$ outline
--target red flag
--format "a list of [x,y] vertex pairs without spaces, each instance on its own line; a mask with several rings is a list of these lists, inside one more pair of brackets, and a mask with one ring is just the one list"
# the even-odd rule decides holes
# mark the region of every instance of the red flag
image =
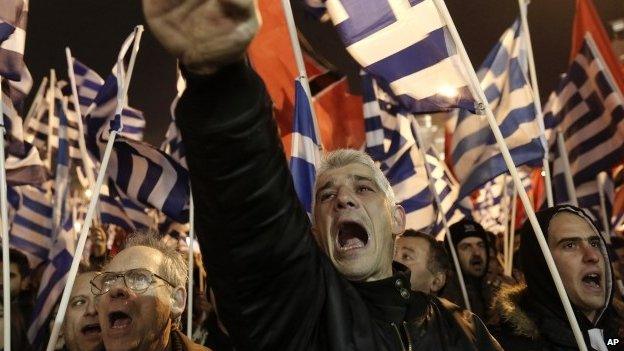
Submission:
[[598,49],[621,91],[624,90],[624,75],[622,70],[622,66],[614,52],[608,35],[597,12],[592,0],[577,0],[572,39],[572,48],[570,58],[572,62],[581,48],[585,33],[590,32],[596,44]]
[[[260,0],[258,6],[262,20],[262,26],[258,34],[251,44],[248,51],[250,59],[254,68],[262,78],[274,105],[275,115],[280,131],[286,155],[290,155],[294,97],[294,82],[298,74],[283,9],[276,1],[268,0]],[[317,117],[322,141],[326,151],[330,151],[339,148],[359,148],[364,142],[364,123],[361,97],[349,93],[347,82],[345,78],[338,80],[313,94],[312,100]],[[306,56],[305,63],[309,79],[321,75],[326,71],[312,59]]]

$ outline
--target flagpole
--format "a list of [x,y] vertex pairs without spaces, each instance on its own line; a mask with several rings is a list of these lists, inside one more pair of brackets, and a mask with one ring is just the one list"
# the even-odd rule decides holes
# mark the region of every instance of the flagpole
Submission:
[[189,239],[190,239],[188,247],[188,285],[187,312],[187,337],[192,340],[193,325],[192,321],[193,311],[193,288],[194,280],[193,282],[194,254],[194,209],[194,204],[191,192],[190,200],[189,223]]
[[511,216],[510,229],[508,255],[508,261],[506,262],[507,266],[505,268],[505,275],[511,277],[513,269],[514,244],[515,234],[515,228],[517,209],[517,189],[514,187],[512,195],[511,206]]
[[[65,286],[56,317],[54,321],[52,332],[47,347],[46,351],[54,351],[55,346],[58,339],[59,333],[64,320],[67,307],[73,287],[92,221],[95,213],[96,207],[103,182],[107,175],[106,172],[118,130],[111,130],[101,163],[100,168],[96,182],[92,185],[91,190],[92,196],[90,200],[86,216],[82,226],[78,241],[70,269],[67,276],[67,282]],[[143,26],[137,26],[135,29],[135,35],[133,49],[129,65],[127,80],[124,78],[123,86],[117,88],[124,91],[118,97],[115,115],[120,115],[127,99],[127,92],[137,55],[140,41],[143,30]],[[120,58],[118,58],[118,65],[120,62]]]
[[48,107],[49,105],[48,114],[48,129],[47,148],[46,152],[47,162],[50,170],[52,170],[52,148],[53,128],[52,123],[54,115],[54,102],[55,98],[56,78],[55,70],[50,68],[50,84],[48,92]]
[[508,191],[508,183],[507,174],[503,174],[503,192],[501,201],[504,201],[505,207],[503,212],[504,216],[503,249],[503,258],[504,256],[503,264],[504,270],[508,266],[509,254],[508,250],[509,246],[509,217],[510,217],[509,213],[511,210],[510,201]]
[[24,120],[23,124],[23,128],[24,132],[27,132],[29,126],[31,121],[35,115],[39,106],[39,105],[44,98],[44,92],[48,81],[48,77],[43,77],[34,99],[30,106],[29,110]]
[[526,47],[528,56],[529,70],[534,99],[534,104],[536,111],[538,124],[542,137],[542,143],[544,148],[543,167],[548,208],[554,206],[554,201],[552,189],[551,175],[549,163],[549,150],[545,135],[545,128],[541,101],[535,65],[534,56],[531,38],[528,22],[528,0],[518,0],[520,9],[522,29],[523,29]]
[[303,87],[308,99],[316,136],[317,136],[320,150],[323,151],[323,143],[313,102],[309,85],[308,78],[299,41],[296,27],[293,16],[290,0],[281,0],[287,24],[290,39],[293,50],[293,53],[298,71],[299,79]]
[[560,155],[561,162],[563,163],[564,179],[565,179],[566,187],[570,203],[578,207],[578,200],[572,175],[571,170],[564,139],[563,133],[559,129],[556,133],[558,150]]
[[[8,223],[8,210],[7,205],[8,201],[5,162],[5,141],[4,137],[6,133],[6,129],[4,125],[4,104],[1,100],[3,94],[0,94],[0,115],[2,118],[0,125],[0,215],[0,224],[2,232],[2,262],[4,262],[2,269],[3,277],[3,297],[4,315],[3,319],[4,337],[4,350],[11,350],[11,317],[10,282],[10,263],[9,244],[10,246]],[[2,78],[0,78],[0,92],[2,88],[1,85]]]
[[416,145],[424,163],[428,181],[429,188],[433,196],[435,202],[438,209],[438,213],[441,217],[445,232],[447,236],[452,259],[457,273],[457,279],[459,283],[466,309],[470,311],[471,307],[461,267],[457,255],[452,237],[446,217],[442,210],[441,201],[435,187],[434,181],[431,175],[432,172],[426,160],[426,154],[424,151],[424,144],[422,136],[420,132],[420,125],[417,119],[412,115],[413,120],[416,126],[415,133],[418,145]]
[[470,82],[469,87],[474,96],[478,98],[481,102],[479,107],[483,108],[502,155],[512,177],[515,185],[539,244],[558,291],[560,297],[580,351],[587,351],[587,348],[570,302],[545,238],[529,199],[518,173],[508,148],[486,97],[481,87],[477,76],[472,65],[455,26],[443,0],[433,0],[440,14],[446,21],[447,27],[457,47],[458,53],[469,76]]
[[606,208],[605,186],[607,174],[604,170],[598,174],[596,179],[600,201],[601,217],[604,233],[604,238],[608,245],[611,243],[610,237],[610,233],[609,218]]
[[86,144],[84,137],[84,129],[78,96],[74,69],[73,68],[72,56],[70,48],[66,47],[65,49],[68,72],[72,94],[72,98],[75,110],[78,116],[77,120],[79,136],[78,137],[78,141],[81,157],[85,170],[87,178],[89,182],[89,186],[95,182],[95,177],[93,173],[93,164],[87,153]]

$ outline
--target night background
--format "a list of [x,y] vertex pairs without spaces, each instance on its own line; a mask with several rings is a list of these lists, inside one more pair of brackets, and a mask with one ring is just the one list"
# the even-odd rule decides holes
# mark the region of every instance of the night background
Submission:
[[[66,79],[66,61],[64,49],[68,45],[77,59],[88,65],[106,78],[115,62],[117,53],[124,39],[137,24],[145,24],[140,1],[103,0],[36,0],[30,2],[30,10],[26,46],[25,60],[34,78],[33,95],[44,75],[48,74],[50,68],[55,68],[60,79]],[[147,120],[146,140],[155,145],[160,145],[169,122],[169,105],[175,93],[175,61],[157,42],[146,26],[129,93],[129,106],[143,110]],[[533,0],[529,8],[529,23],[534,49],[537,72],[543,103],[556,85],[559,75],[566,70],[568,64],[575,0]],[[447,5],[474,65],[478,67],[505,29],[510,26],[519,13],[517,0],[446,0]],[[295,0],[293,4],[295,11],[295,18],[301,31],[318,53],[342,71],[355,77],[358,68],[350,59],[329,23],[321,24],[303,13]],[[609,22],[624,17],[624,2],[620,0],[593,0],[606,27],[610,33]],[[358,91],[357,82],[353,80],[353,90]],[[280,0],[273,0],[278,7]]]

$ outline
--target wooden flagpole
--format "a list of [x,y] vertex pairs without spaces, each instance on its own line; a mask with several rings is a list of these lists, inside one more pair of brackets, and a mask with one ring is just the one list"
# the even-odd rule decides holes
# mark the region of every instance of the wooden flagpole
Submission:
[[[67,282],[65,286],[56,317],[54,321],[52,332],[47,347],[46,351],[54,351],[54,350],[64,318],[77,273],[79,264],[81,259],[94,215],[100,192],[103,182],[106,177],[106,170],[109,162],[117,132],[113,129],[110,133],[99,171],[97,179],[91,188],[92,196],[90,200],[85,220],[82,226],[78,242],[70,269],[67,276]],[[133,69],[136,59],[143,30],[143,26],[139,25],[134,29],[134,42],[127,76],[122,78],[123,85],[118,87],[121,93],[118,93],[118,99],[115,114],[120,116],[127,99],[127,94]],[[121,70],[121,62],[125,54],[124,50],[119,54],[118,61],[118,69]]]
[[505,275],[511,277],[513,269],[514,244],[515,234],[515,227],[517,207],[516,205],[517,201],[517,190],[514,186],[513,193],[511,203],[510,229],[508,253],[508,259],[506,263],[507,265],[505,268]]
[[193,279],[194,257],[194,242],[195,238],[194,233],[194,205],[192,196],[192,192],[190,198],[189,224],[190,228],[189,229],[188,260],[188,276],[187,319],[187,337],[192,340],[193,326],[192,320],[193,312],[193,287],[194,283]]
[[450,34],[454,42],[465,69],[469,77],[469,86],[473,95],[480,102],[479,107],[484,111],[491,129],[498,144],[502,155],[512,177],[519,196],[522,202],[543,254],[556,286],[558,292],[562,302],[580,351],[587,351],[587,348],[570,302],[551,254],[545,238],[522,182],[494,115],[488,103],[488,101],[482,88],[455,26],[443,0],[433,0],[437,8],[439,13],[444,19]]
[[572,174],[564,139],[563,133],[558,129],[556,136],[558,149],[560,156],[561,161],[563,165],[564,177],[566,185],[566,189],[568,194],[569,200],[571,204],[578,207],[578,200]]
[[610,236],[609,216],[606,207],[605,185],[608,176],[606,172],[603,171],[598,174],[596,179],[599,195],[601,214],[601,219],[603,227],[604,234],[603,236],[608,245],[611,243]]
[[48,90],[48,131],[46,156],[49,169],[52,170],[52,138],[54,137],[52,120],[53,122],[55,108],[54,103],[55,99],[56,79],[56,74],[54,69],[50,69],[50,84]]
[[48,81],[48,77],[44,77],[41,82],[34,99],[30,106],[29,110],[24,120],[23,125],[23,129],[25,133],[27,131],[31,121],[34,118],[39,106],[42,102],[44,98],[44,92]]
[[[0,94],[0,116],[2,119],[0,125],[0,216],[2,235],[2,262],[4,262],[2,269],[3,277],[3,305],[4,309],[3,316],[4,344],[4,350],[11,350],[11,310],[10,287],[10,262],[9,247],[10,243],[9,236],[8,209],[7,187],[5,163],[5,141],[6,129],[4,125],[4,104],[1,100],[3,94]],[[0,77],[0,92],[1,90],[1,83],[2,79]]]

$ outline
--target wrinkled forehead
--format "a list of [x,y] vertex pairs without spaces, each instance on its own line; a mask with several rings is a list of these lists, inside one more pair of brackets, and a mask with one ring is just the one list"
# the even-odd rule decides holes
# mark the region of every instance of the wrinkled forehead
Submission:
[[77,276],[75,280],[74,286],[72,290],[71,297],[82,295],[88,296],[92,295],[91,292],[90,282],[93,277],[98,273],[96,272],[88,272],[86,273],[82,273]]
[[470,245],[476,245],[482,243],[484,243],[483,239],[480,237],[474,236],[470,236],[461,240],[457,245],[465,244]]
[[396,241],[396,246],[400,249],[405,248],[414,251],[418,249],[429,250],[430,246],[429,242],[425,239],[420,237],[398,237]]
[[358,163],[353,163],[340,167],[327,170],[319,174],[316,183],[316,192],[328,187],[352,183],[360,181],[369,181],[375,184],[379,189],[380,185],[375,182],[375,178],[372,170],[366,165]]
[[121,251],[107,264],[104,270],[111,272],[120,272],[138,268],[142,268],[147,269],[155,273],[159,273],[161,265],[164,259],[164,257],[160,251],[151,247],[141,246],[132,246]]

